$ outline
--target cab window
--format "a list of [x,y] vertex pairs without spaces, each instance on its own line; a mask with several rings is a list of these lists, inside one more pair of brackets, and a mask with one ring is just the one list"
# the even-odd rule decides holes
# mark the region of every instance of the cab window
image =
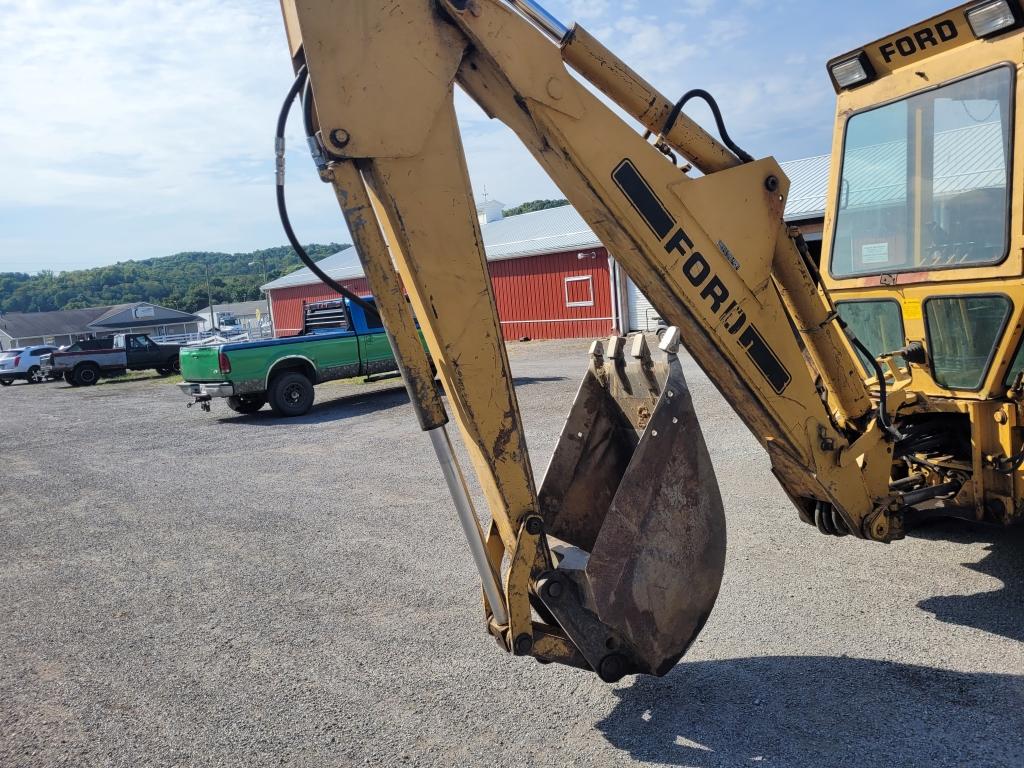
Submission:
[[835,228],[830,266],[835,277],[975,266],[1000,262],[1007,253],[1008,233],[1011,93],[1014,73],[1004,66],[907,97],[899,101],[854,115],[847,121]]
[[933,377],[938,385],[947,389],[976,390],[980,388],[1006,324],[1011,308],[1011,302],[1004,296],[983,295],[979,296],[944,297],[930,298],[924,302],[924,310]]
[[[873,355],[878,356],[902,348],[905,344],[905,334],[900,306],[895,300],[863,300],[836,302],[836,308],[841,318]],[[870,362],[858,349],[858,356],[866,374],[874,375],[874,370]]]
[[[368,332],[383,332],[383,326],[380,317],[361,307]],[[364,301],[376,310],[376,299],[365,296]]]

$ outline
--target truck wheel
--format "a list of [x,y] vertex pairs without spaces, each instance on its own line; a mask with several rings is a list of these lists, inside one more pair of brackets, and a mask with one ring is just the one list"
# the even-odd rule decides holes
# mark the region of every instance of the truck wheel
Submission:
[[96,365],[89,363],[83,363],[75,368],[73,372],[73,384],[80,386],[91,386],[96,384],[101,376],[99,370]]
[[269,402],[274,413],[279,416],[290,417],[300,416],[308,412],[312,406],[314,398],[314,391],[313,384],[307,376],[299,372],[292,371],[283,373],[275,377],[271,383],[269,393]]
[[232,411],[242,414],[251,414],[257,412],[266,404],[267,400],[266,396],[262,395],[247,395],[243,396],[230,396],[227,401],[228,406]]
[[176,357],[169,360],[162,366],[156,368],[156,372],[161,376],[168,376],[180,372],[180,360]]
[[39,366],[31,366],[28,370],[26,376],[26,383],[33,384],[43,383],[45,380],[45,376]]
[[78,386],[74,382],[74,378],[72,372],[66,372],[61,373],[61,376],[65,382],[72,386]]

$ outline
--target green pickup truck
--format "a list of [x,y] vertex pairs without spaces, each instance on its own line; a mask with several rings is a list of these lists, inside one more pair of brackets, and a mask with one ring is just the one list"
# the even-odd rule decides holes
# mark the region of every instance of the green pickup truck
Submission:
[[364,308],[343,299],[307,304],[304,310],[304,332],[299,336],[261,341],[182,348],[180,352],[182,391],[208,412],[212,398],[226,398],[229,409],[242,414],[254,413],[268,403],[276,415],[292,417],[309,412],[314,400],[314,385],[327,381],[397,371],[397,366],[389,341],[376,315],[368,319]]

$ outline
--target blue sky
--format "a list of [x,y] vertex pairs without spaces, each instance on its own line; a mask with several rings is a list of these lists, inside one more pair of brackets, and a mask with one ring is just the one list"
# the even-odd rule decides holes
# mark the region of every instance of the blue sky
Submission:
[[[66,270],[195,250],[243,251],[285,243],[274,207],[272,132],[278,106],[291,78],[278,4],[272,0],[0,0],[0,169],[0,271]],[[548,0],[547,7],[564,22],[579,21],[672,98],[688,88],[703,87],[717,95],[734,139],[754,154],[787,160],[829,151],[834,97],[823,65],[828,58],[950,7],[951,0],[862,1],[856,4],[791,0]],[[510,204],[560,194],[511,133],[461,97],[459,105],[473,189]],[[292,130],[288,195],[296,229],[304,242],[349,241],[331,191],[316,179],[300,136]],[[696,106],[691,114],[709,123],[709,115]]]

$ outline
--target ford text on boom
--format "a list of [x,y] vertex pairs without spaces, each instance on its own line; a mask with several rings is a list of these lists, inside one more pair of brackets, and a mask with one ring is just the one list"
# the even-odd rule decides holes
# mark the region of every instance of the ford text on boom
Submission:
[[612,175],[614,181],[633,206],[660,240],[667,253],[676,253],[684,259],[682,273],[693,288],[700,289],[699,298],[709,305],[711,312],[718,316],[729,335],[735,338],[774,390],[781,395],[792,379],[789,373],[736,300],[730,300],[729,290],[700,251],[694,249],[693,241],[665,208],[631,161],[627,159],[618,165]]
[[918,30],[911,34],[905,35],[885,43],[879,47],[879,51],[886,63],[891,63],[894,57],[909,57],[929,47],[937,46],[943,43],[951,41],[959,36],[959,32],[953,20],[943,20],[931,27],[926,27]]

